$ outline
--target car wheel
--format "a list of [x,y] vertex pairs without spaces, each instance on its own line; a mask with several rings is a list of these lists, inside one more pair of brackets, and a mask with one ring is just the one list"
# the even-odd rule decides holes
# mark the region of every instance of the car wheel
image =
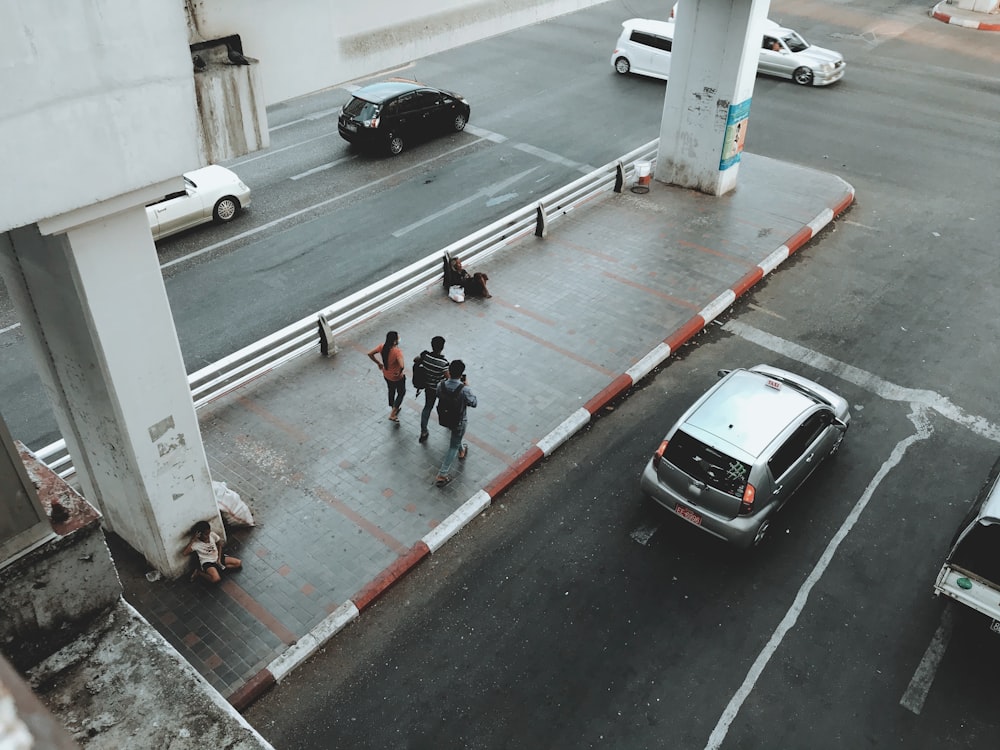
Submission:
[[394,156],[400,154],[404,149],[404,143],[402,137],[397,134],[391,134],[388,140],[387,145],[389,153]]
[[458,132],[463,131],[467,123],[467,118],[465,114],[461,113],[457,113],[454,118],[452,125],[454,131]]
[[764,539],[770,526],[770,519],[765,519],[758,528],[758,529],[753,540],[753,546],[755,547],[759,546]]
[[213,209],[213,217],[216,222],[221,223],[229,222],[236,216],[240,209],[239,201],[234,197],[230,196],[226,196],[218,200]]
[[615,70],[620,74],[628,74],[630,71],[630,63],[628,59],[624,57],[619,57],[615,62]]
[[800,67],[795,70],[793,74],[793,79],[797,84],[804,85],[811,85],[814,77],[811,69],[804,67]]

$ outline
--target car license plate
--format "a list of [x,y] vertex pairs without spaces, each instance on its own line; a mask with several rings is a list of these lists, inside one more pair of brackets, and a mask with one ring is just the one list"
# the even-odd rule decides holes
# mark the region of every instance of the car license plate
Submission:
[[696,525],[701,525],[702,521],[702,517],[696,513],[681,505],[677,505],[674,509],[677,514]]
[[990,626],[990,631],[997,634],[1000,634],[1000,621],[996,620],[992,620]]

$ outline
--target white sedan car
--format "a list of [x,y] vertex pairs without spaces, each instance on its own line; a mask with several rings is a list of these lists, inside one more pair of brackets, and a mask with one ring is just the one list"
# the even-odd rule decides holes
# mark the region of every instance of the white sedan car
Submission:
[[249,206],[251,197],[250,189],[231,171],[215,164],[183,174],[185,189],[168,195],[159,200],[146,206],[147,216],[154,241],[197,225],[213,221],[220,223],[231,221],[243,209]]

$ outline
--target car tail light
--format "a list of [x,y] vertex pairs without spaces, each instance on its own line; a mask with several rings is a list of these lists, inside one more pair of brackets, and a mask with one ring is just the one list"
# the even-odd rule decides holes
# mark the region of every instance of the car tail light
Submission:
[[668,445],[668,441],[664,439],[654,454],[652,461],[654,468],[658,468],[663,455]]
[[739,511],[739,515],[747,515],[753,512],[753,506],[755,495],[755,489],[753,485],[747,482],[743,495]]

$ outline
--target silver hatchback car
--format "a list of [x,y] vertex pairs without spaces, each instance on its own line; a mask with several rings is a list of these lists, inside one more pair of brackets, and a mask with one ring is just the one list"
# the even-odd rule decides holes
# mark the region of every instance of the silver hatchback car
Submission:
[[719,370],[721,380],[698,400],[669,431],[643,471],[640,488],[660,504],[701,529],[744,549],[762,542],[773,516],[826,457],[836,452],[851,422],[848,401],[826,388],[794,373],[760,364],[750,369]]

